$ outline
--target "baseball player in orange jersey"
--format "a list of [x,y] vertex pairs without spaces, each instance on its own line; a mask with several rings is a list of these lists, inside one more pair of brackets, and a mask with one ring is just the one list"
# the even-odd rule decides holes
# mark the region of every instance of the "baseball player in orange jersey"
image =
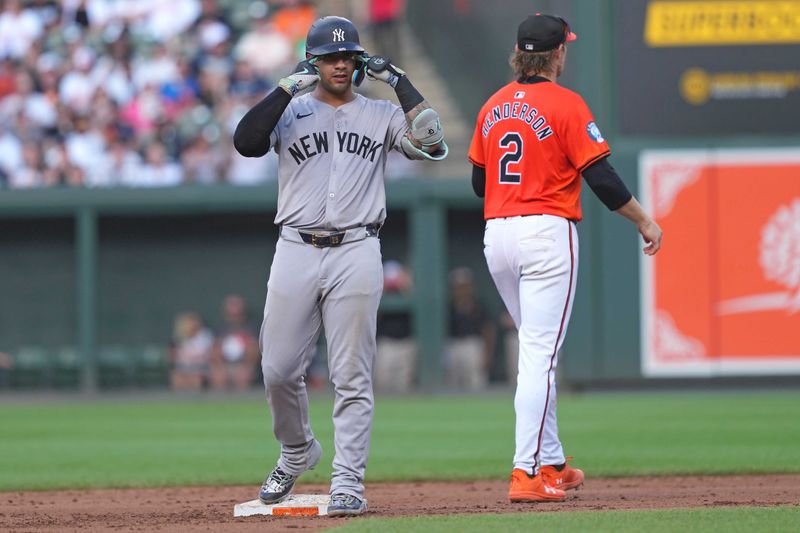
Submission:
[[555,370],[571,313],[577,277],[578,253],[577,222],[581,220],[580,194],[581,174],[604,205],[633,222],[646,242],[644,254],[654,255],[661,247],[662,231],[635,200],[607,160],[610,150],[582,97],[555,82],[564,69],[568,43],[577,39],[566,21],[558,17],[538,14],[525,19],[519,26],[516,48],[509,62],[517,79],[494,93],[479,112],[469,154],[473,166],[472,183],[478,197],[485,197],[485,228],[484,249],[489,271],[519,333],[519,368],[515,400],[516,422],[515,434],[516,446],[509,495],[511,502],[563,501],[567,491],[583,484],[584,472],[568,465],[557,434]]

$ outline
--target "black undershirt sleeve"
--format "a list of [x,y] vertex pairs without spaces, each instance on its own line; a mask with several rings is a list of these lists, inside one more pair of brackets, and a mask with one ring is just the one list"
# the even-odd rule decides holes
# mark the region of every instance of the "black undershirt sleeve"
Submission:
[[424,98],[411,83],[406,76],[401,76],[398,81],[395,87],[395,91],[404,113],[407,113],[422,102],[424,101]]
[[624,205],[633,197],[613,167],[608,161],[606,156],[583,170],[582,174],[586,182],[595,194],[606,206],[610,210],[615,211]]
[[472,186],[475,193],[477,197],[483,198],[485,195],[486,177],[485,168],[473,165],[472,174]]
[[248,111],[238,124],[234,136],[234,146],[239,153],[246,157],[261,157],[269,151],[270,145],[270,136],[284,111],[291,101],[291,96],[284,90],[278,87]]
[[[589,186],[602,202],[611,210],[619,209],[633,197],[629,191],[607,159],[603,158],[584,170],[583,176]],[[473,164],[472,175],[472,184],[473,190],[478,197],[484,198],[486,178],[485,169]]]

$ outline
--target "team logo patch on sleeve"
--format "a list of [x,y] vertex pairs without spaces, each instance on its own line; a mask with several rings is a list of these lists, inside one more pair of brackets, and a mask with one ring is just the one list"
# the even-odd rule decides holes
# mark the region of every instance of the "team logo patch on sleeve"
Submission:
[[592,138],[595,142],[600,143],[604,142],[604,139],[598,127],[594,122],[590,122],[587,126],[587,132],[590,138]]

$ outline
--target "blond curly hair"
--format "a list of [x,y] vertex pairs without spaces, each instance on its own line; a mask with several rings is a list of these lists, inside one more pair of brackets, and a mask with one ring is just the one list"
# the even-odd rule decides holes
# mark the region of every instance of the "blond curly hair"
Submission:
[[550,70],[555,60],[557,49],[550,50],[542,52],[528,52],[515,49],[509,57],[509,63],[517,79],[524,78],[542,73]]

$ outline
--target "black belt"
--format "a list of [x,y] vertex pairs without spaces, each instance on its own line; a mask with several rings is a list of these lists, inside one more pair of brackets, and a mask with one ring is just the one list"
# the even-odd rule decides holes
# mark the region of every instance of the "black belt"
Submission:
[[[353,230],[345,230],[339,231],[311,232],[300,230],[296,230],[305,244],[310,244],[318,248],[332,247],[342,245],[348,231],[355,231],[362,228],[353,228]],[[364,237],[377,236],[381,226],[380,224],[370,224],[363,227],[366,231]]]

